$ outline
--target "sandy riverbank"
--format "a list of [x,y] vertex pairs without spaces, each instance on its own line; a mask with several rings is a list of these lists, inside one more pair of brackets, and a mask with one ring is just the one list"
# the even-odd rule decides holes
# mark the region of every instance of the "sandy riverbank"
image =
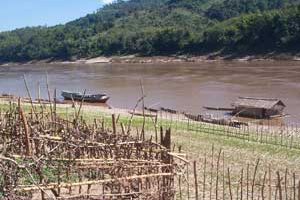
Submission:
[[[123,114],[130,115],[129,112],[130,111],[129,109],[125,109],[115,108],[110,106],[106,104],[94,104],[84,103],[82,107],[82,110],[88,112],[95,113],[99,112],[107,114]],[[56,103],[56,107],[60,109],[67,109],[71,110],[74,108],[72,102],[65,102],[59,103],[60,102]],[[16,103],[19,101],[16,99],[12,99],[1,97],[0,100],[0,104],[7,104],[7,105],[11,102]],[[50,103],[45,101],[40,103],[37,101],[33,101],[33,104],[36,105],[41,105],[39,104],[46,105],[50,105],[48,104]],[[30,106],[31,104],[29,100],[25,99],[23,100],[22,101],[22,105]],[[75,107],[78,108],[80,104],[80,102],[75,102]]]
[[211,55],[197,56],[190,55],[170,56],[148,56],[150,57],[132,55],[124,56],[101,57],[89,58],[85,58],[74,60],[57,60],[53,59],[39,60],[34,60],[26,62],[12,62],[0,63],[0,66],[23,65],[38,64],[88,64],[111,63],[169,63],[183,63],[187,62],[192,63],[211,62],[226,61],[247,62],[256,61],[300,61],[300,55],[280,54],[271,55],[239,56],[233,56],[231,55],[227,56],[223,56],[216,54],[209,54]]

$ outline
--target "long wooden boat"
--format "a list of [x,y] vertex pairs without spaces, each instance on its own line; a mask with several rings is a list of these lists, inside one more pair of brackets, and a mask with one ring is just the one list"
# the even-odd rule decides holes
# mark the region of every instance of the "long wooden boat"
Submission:
[[128,111],[129,114],[137,116],[143,116],[153,118],[157,117],[157,115],[152,114],[148,113],[144,113],[144,115],[142,112],[138,112]]
[[203,106],[203,108],[207,109],[208,110],[224,111],[234,111],[234,108],[230,108],[216,107]]
[[239,128],[242,126],[248,126],[248,123],[242,122],[235,120],[223,118],[214,118],[213,116],[195,115],[190,114],[186,113],[183,114],[187,117],[187,118],[192,120],[195,121],[209,123],[213,124],[229,126]]
[[84,102],[99,103],[106,103],[108,101],[109,97],[105,94],[85,94],[77,92],[63,91],[62,91],[61,95],[65,100],[69,100],[80,101],[84,100]]

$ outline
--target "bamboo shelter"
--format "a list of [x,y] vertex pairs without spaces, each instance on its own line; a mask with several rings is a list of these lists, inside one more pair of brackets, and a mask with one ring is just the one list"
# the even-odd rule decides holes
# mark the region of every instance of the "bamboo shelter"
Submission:
[[233,103],[234,109],[233,114],[240,116],[250,117],[257,118],[270,118],[270,117],[283,114],[283,111],[286,106],[285,105],[281,100],[277,99],[260,98],[246,97],[239,97],[237,101]]

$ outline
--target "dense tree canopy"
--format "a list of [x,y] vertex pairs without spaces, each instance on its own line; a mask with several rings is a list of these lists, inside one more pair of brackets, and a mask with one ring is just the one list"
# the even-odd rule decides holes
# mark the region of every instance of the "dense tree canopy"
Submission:
[[212,50],[224,49],[229,51],[248,52],[252,51],[261,52],[290,50],[290,51],[294,50],[299,51],[300,33],[300,6],[293,7],[283,10],[277,10],[261,13],[247,15],[225,21],[207,29],[204,33],[202,45],[208,47]]
[[256,12],[270,10],[275,9],[279,9],[292,5],[297,4],[300,2],[297,0],[224,0],[224,1],[213,4],[206,12],[206,16],[212,19],[223,20],[238,16],[242,14],[252,13]]
[[188,53],[200,53],[219,50],[228,51],[240,51],[247,52],[258,50],[272,51],[280,48],[289,51],[300,51],[299,47],[295,43],[299,38],[300,14],[299,7],[286,7],[292,4],[297,4],[300,0],[136,0],[124,1],[120,0],[115,3],[104,6],[96,12],[63,25],[48,27],[29,27],[0,33],[0,61],[25,61],[37,59],[75,59],[85,57],[93,57],[103,55],[124,55],[128,54],[151,55],[162,55]]

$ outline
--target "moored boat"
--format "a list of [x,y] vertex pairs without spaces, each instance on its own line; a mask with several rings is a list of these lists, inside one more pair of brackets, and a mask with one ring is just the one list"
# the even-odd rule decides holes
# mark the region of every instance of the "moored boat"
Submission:
[[99,103],[106,103],[108,101],[109,97],[105,94],[85,94],[77,92],[63,91],[62,91],[61,95],[65,100],[69,100],[80,101],[84,100],[84,102]]

